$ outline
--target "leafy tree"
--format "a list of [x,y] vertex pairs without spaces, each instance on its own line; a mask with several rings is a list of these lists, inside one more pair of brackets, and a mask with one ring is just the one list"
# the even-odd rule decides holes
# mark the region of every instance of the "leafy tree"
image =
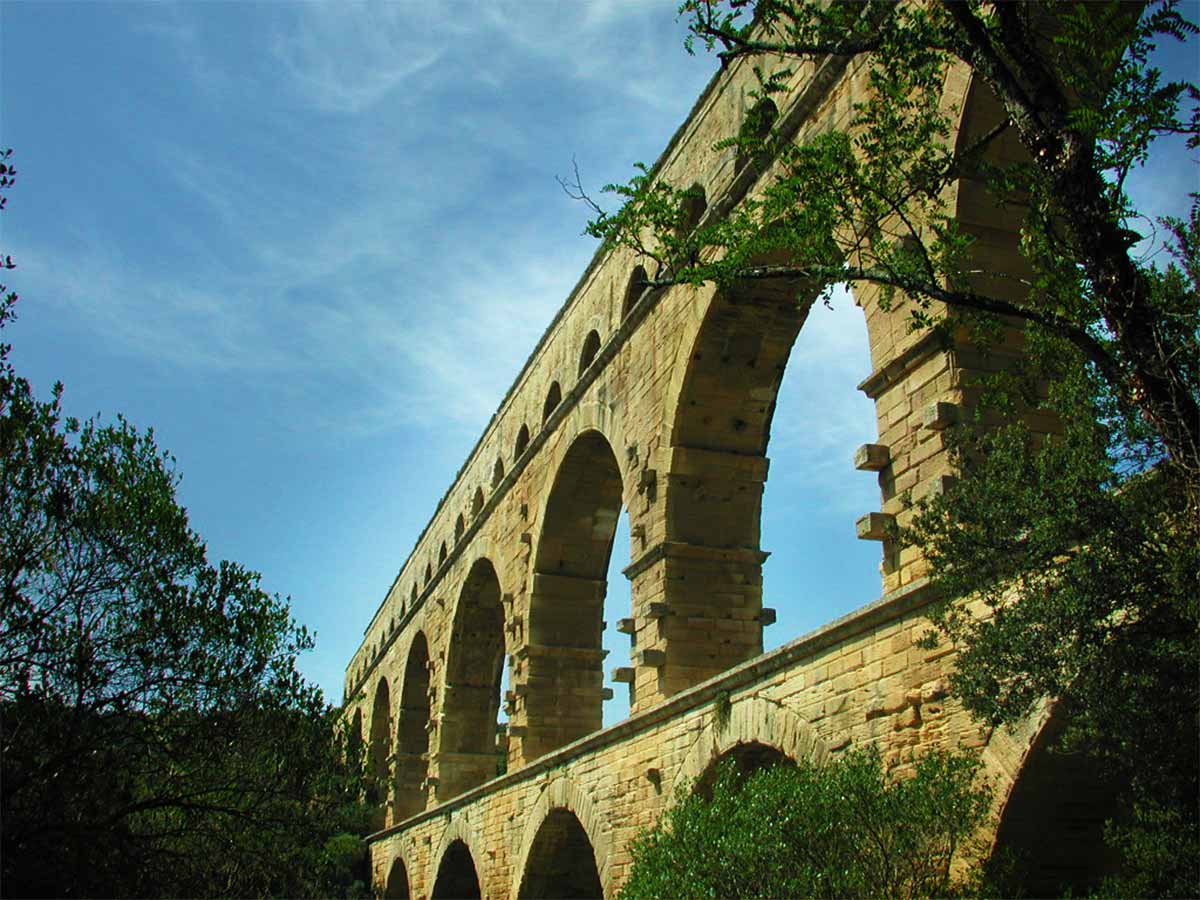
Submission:
[[[1191,83],[1166,81],[1150,60],[1157,41],[1193,40],[1198,31],[1172,0],[1144,5],[970,2],[813,4],[786,0],[686,0],[692,42],[717,50],[724,62],[754,56],[764,100],[782,89],[792,65],[832,54],[863,63],[868,89],[846,130],[823,133],[800,144],[754,121],[727,141],[760,169],[759,185],[734,211],[687,228],[688,193],[646,167],[627,185],[609,186],[625,203],[612,215],[596,207],[591,233],[658,259],[658,285],[801,277],[821,288],[844,282],[878,286],[884,306],[906,299],[914,328],[933,328],[989,352],[1007,330],[1020,329],[1029,351],[1025,361],[969,386],[980,399],[950,437],[951,454],[964,476],[941,497],[921,502],[899,539],[921,547],[944,597],[980,599],[987,616],[966,615],[960,605],[943,605],[936,622],[961,648],[953,689],[974,714],[996,724],[1019,720],[1044,696],[1056,696],[1073,717],[1063,741],[1096,757],[1126,792],[1108,837],[1124,857],[1124,874],[1103,888],[1116,894],[1200,895],[1200,827],[1197,813],[1200,688],[1200,210],[1195,193],[1188,218],[1159,220],[1162,254],[1138,255],[1139,230],[1154,226],[1124,191],[1129,174],[1151,162],[1160,138],[1182,135],[1192,151],[1200,145],[1200,91]],[[1020,270],[982,271],[969,230],[954,218],[947,199],[962,178],[1020,219]],[[950,70],[968,71],[997,101],[996,125],[974,140],[951,142],[956,111],[939,102]],[[1037,408],[1058,422],[1051,436],[1032,434],[1021,415]],[[1019,153],[993,153],[1000,141],[1014,141]]]
[[936,752],[919,759],[912,778],[896,782],[885,774],[877,751],[850,751],[829,765],[775,765],[743,777],[728,759],[718,771],[710,798],[696,790],[684,790],[656,825],[634,839],[630,877],[621,891],[621,900],[645,900],[649,898],[900,897],[947,896],[977,886],[979,850],[971,838],[987,816],[990,792],[976,784],[978,762],[966,756]]
[[[121,417],[112,425],[63,417],[60,384],[49,401],[40,401],[12,367],[7,344],[0,346],[0,821],[0,887],[8,896],[319,896],[366,891],[360,851],[357,872],[340,833],[367,829],[358,801],[360,761],[349,754],[337,713],[296,670],[297,655],[313,646],[310,634],[292,621],[286,602],[261,590],[258,575],[228,561],[212,566],[175,493],[178,481],[171,458]],[[0,287],[0,328],[12,319],[16,296]],[[0,169],[0,187],[10,187],[13,173],[7,153]]]

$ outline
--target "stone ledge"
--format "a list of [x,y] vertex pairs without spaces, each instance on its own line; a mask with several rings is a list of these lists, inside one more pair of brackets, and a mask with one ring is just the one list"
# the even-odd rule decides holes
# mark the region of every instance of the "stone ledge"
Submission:
[[719,562],[747,563],[761,565],[769,556],[770,552],[747,548],[717,548],[674,541],[662,541],[647,550],[636,560],[621,571],[630,580],[663,558],[690,559]]

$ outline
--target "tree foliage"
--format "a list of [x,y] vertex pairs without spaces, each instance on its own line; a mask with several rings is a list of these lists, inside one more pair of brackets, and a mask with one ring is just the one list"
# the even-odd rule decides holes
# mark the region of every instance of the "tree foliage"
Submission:
[[[112,424],[63,416],[59,384],[48,401],[40,401],[9,361],[9,345],[0,345],[0,816],[3,842],[0,881],[5,896],[303,896],[357,890],[341,832],[366,830],[358,802],[360,761],[351,756],[336,714],[296,669],[297,655],[313,646],[311,635],[292,621],[287,602],[260,589],[259,576],[230,561],[212,565],[175,494],[179,479],[171,457],[157,448],[152,432],[140,432],[120,417]],[[0,328],[11,321],[17,297],[0,289]],[[13,172],[6,154],[0,187],[11,186]]]
[[633,867],[621,894],[622,900],[645,900],[649,898],[908,897],[948,896],[976,886],[980,850],[972,838],[986,817],[991,795],[975,781],[979,764],[967,756],[935,752],[921,758],[911,779],[890,781],[876,751],[851,751],[830,764],[775,765],[744,776],[727,760],[720,766],[710,798],[688,787],[653,828],[637,836],[632,847]]
[[[848,60],[867,86],[846,127],[796,139],[778,119],[772,128],[745,127],[726,141],[755,166],[755,186],[732,211],[720,203],[692,229],[684,216],[688,186],[672,185],[646,166],[626,185],[608,186],[624,203],[614,214],[595,208],[591,233],[657,260],[656,284],[732,283],[789,276],[821,289],[843,282],[879,287],[884,307],[905,302],[914,328],[939,330],[946,341],[968,341],[986,356],[1014,328],[1021,333],[1028,356],[968,385],[972,413],[948,435],[951,455],[962,476],[943,496],[920,502],[899,540],[921,547],[943,596],[981,601],[984,617],[947,604],[935,621],[961,648],[953,690],[974,714],[992,723],[1013,723],[1047,695],[1059,698],[1073,718],[1064,741],[1098,758],[1126,792],[1108,837],[1124,857],[1125,871],[1104,890],[1141,895],[1200,895],[1200,829],[1197,812],[1200,686],[1200,207],[1194,193],[1187,218],[1150,220],[1125,191],[1131,174],[1151,164],[1164,137],[1200,147],[1200,93],[1192,83],[1167,80],[1151,62],[1156,44],[1194,40],[1198,30],[1171,0],[1146,5],[970,2],[814,4],[780,0],[686,0],[691,42],[718,52],[724,64],[747,56],[757,68],[762,102],[781,93],[797,65]],[[956,188],[966,184],[1019,225],[1019,264],[996,272],[981,263],[972,229],[955,217]],[[959,108],[944,102],[943,88],[951,72],[966,73],[994,100],[995,121],[953,141]],[[1153,254],[1137,250],[1143,231],[1152,233]],[[1030,411],[1051,428],[1027,427]]]

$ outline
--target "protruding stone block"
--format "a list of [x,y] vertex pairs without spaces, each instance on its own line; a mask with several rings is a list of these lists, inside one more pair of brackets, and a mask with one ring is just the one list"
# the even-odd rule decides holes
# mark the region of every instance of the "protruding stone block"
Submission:
[[960,417],[960,410],[957,404],[944,401],[936,401],[925,406],[922,412],[922,420],[924,427],[940,431],[959,421]]
[[663,618],[672,613],[667,603],[658,602],[653,602],[649,604],[647,616],[653,620]]
[[631,667],[619,667],[612,670],[612,681],[618,683],[633,684],[635,677],[635,669]]
[[630,635],[634,635],[636,632],[636,622],[634,618],[620,618],[615,629],[620,633]]
[[639,494],[648,492],[653,493],[657,484],[657,471],[652,468],[645,468],[640,471],[638,481],[638,485],[637,489]]
[[773,608],[763,607],[758,616],[758,620],[763,626],[767,626],[775,624],[777,620],[777,611]]
[[958,479],[954,476],[950,475],[938,475],[931,479],[925,491],[924,495],[926,499],[932,499],[943,495],[956,484]]
[[659,668],[666,665],[666,655],[664,651],[653,649],[645,649],[637,652],[635,658],[636,663],[640,666],[655,668]]
[[890,461],[890,450],[888,446],[881,444],[869,444],[862,445],[856,449],[853,459],[855,468],[861,471],[878,471],[887,466]]
[[523,726],[509,724],[507,731],[508,736],[520,738],[525,736],[527,732],[527,728]]
[[601,695],[603,701],[612,700],[614,696],[613,688],[606,687],[602,689]]
[[856,531],[858,539],[867,540],[883,540],[889,536],[889,531],[894,522],[894,516],[879,512],[871,512],[858,519],[856,523]]

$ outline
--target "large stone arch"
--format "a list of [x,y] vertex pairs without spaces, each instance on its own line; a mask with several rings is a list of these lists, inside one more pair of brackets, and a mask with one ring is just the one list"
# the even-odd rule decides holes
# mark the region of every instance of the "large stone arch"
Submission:
[[392,716],[389,684],[386,677],[381,677],[377,682],[373,697],[369,730],[367,757],[369,779],[368,786],[368,802],[379,807],[377,819],[382,824],[386,817],[386,805],[390,794],[392,745],[391,740],[392,730],[391,726]]
[[1083,895],[1096,888],[1103,876],[1117,873],[1119,860],[1104,842],[1104,822],[1119,813],[1114,797],[1120,787],[1102,774],[1095,761],[1080,753],[1067,753],[1055,746],[1069,722],[1065,705],[1047,700],[1029,718],[1013,727],[994,728],[982,753],[985,775],[995,785],[995,829],[991,853],[1002,855],[1005,865],[1012,867],[1011,878],[1031,896],[1062,896],[1067,892]]
[[697,781],[714,761],[741,745],[757,744],[772,748],[790,760],[822,763],[827,757],[826,746],[809,723],[793,710],[779,702],[753,695],[732,701],[725,714],[716,708],[697,735],[677,771],[671,789],[671,796]]
[[357,758],[358,754],[362,752],[365,746],[363,715],[361,707],[356,706],[352,715],[349,726],[348,739],[349,749],[353,757]]
[[542,511],[540,532],[532,557],[532,581],[529,592],[524,645],[517,648],[513,690],[521,700],[513,733],[521,738],[521,758],[528,761],[601,728],[603,695],[603,604],[607,589],[607,573],[617,522],[624,504],[624,479],[618,457],[606,436],[597,429],[584,429],[571,442],[560,461]]
[[420,896],[414,878],[422,873],[411,863],[416,857],[415,849],[410,839],[402,839],[394,843],[394,853],[388,862],[377,885],[376,894],[387,900],[408,900],[408,898]]
[[425,809],[428,795],[426,784],[428,773],[430,702],[430,657],[428,643],[423,630],[417,630],[409,643],[406,655],[396,729],[397,739],[395,760],[394,819],[400,821]]
[[667,420],[662,434],[669,444],[660,451],[651,487],[661,505],[659,541],[631,565],[635,599],[635,708],[640,709],[694,685],[762,652],[762,564],[767,557],[760,547],[760,517],[768,464],[765,453],[777,394],[791,349],[816,292],[795,278],[724,289],[677,287],[671,290],[688,292],[696,310],[680,338],[680,352],[664,402]]
[[502,601],[503,592],[495,567],[489,559],[481,557],[472,565],[460,591],[454,614],[443,677],[440,725],[438,732],[438,799],[445,800],[497,776],[500,757],[496,745],[497,717],[501,701],[500,688],[505,656],[505,617]]
[[586,837],[604,896],[612,896],[610,868],[612,843],[612,829],[606,827],[598,809],[588,793],[578,787],[574,781],[565,776],[560,776],[546,786],[526,814],[518,851],[512,871],[510,897],[525,896],[521,892],[529,867],[530,855],[546,821],[554,812],[563,811],[570,813],[578,823]]
[[[474,825],[469,820],[468,815],[460,813],[452,815],[438,843],[436,851],[430,857],[425,883],[427,890],[426,896],[431,900],[443,895],[438,892],[440,874],[448,853],[452,851],[456,844],[465,847],[475,874],[481,897],[486,894],[487,874],[481,864],[488,858],[487,849]],[[445,897],[458,897],[457,893],[447,893]]]
[[[974,274],[974,286],[990,296],[1023,301],[1028,288],[1020,278],[1029,273],[1028,264],[1019,252],[1020,208],[1011,205],[1001,208],[995,198],[987,192],[984,178],[976,171],[967,173],[954,183],[952,210],[961,227],[975,238],[973,253],[981,264]],[[958,152],[966,152],[1008,117],[1003,105],[983,79],[966,75],[965,89],[961,94],[948,87],[946,100],[958,103],[959,111],[955,141]],[[1002,167],[1031,160],[1015,128],[1010,126],[1005,132],[990,140],[980,162]]]

